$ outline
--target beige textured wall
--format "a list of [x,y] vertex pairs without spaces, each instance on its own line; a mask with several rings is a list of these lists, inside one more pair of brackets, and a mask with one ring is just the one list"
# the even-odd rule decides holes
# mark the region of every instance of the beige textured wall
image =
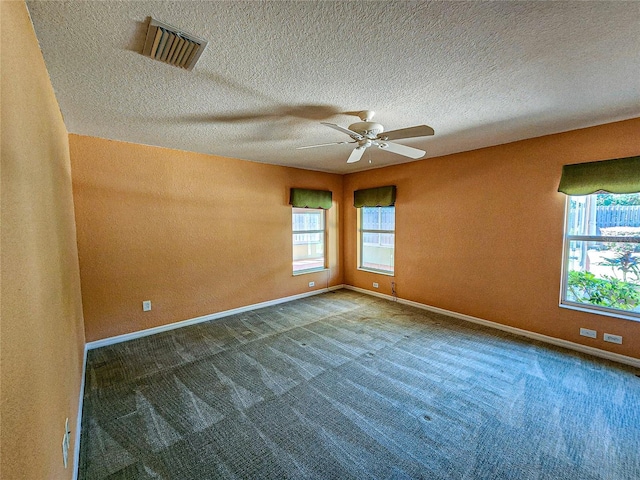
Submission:
[[[348,175],[344,180],[344,249],[345,283],[372,290],[372,282],[378,282],[382,293],[390,293],[390,283],[395,280],[399,297],[566,340],[640,358],[640,323],[559,308],[565,196],[557,192],[562,164],[601,160],[640,154],[640,119],[627,121],[396,166]],[[356,210],[353,206],[353,190],[390,184],[397,184],[396,223],[396,273],[394,278],[358,271],[356,261]],[[623,345],[608,344],[601,339],[604,332],[623,335]],[[597,330],[599,339],[594,340],[579,336],[580,326]]]
[[[70,135],[70,144],[85,324],[87,342],[318,289],[342,283],[339,222],[342,194],[341,176],[75,135]],[[288,202],[290,187],[325,189],[333,191],[334,205],[328,211],[330,271],[292,277],[291,210]],[[143,300],[152,300],[152,311],[142,312]],[[315,287],[308,288],[309,281],[315,281]]]
[[72,468],[64,469],[61,448],[65,418],[69,418],[72,431],[70,461],[72,466],[84,343],[83,326],[67,134],[32,27],[25,3],[1,1],[1,127],[1,243],[1,442],[2,448],[0,477],[4,479],[72,479]]

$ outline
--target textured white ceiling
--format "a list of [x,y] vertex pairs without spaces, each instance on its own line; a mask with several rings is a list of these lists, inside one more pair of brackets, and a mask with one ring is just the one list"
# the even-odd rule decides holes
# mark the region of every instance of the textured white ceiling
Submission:
[[[376,120],[390,130],[426,123],[435,129],[435,136],[397,141],[427,151],[426,158],[640,116],[640,1],[567,2],[545,1],[504,2],[311,1],[29,1],[28,6],[68,131],[73,133],[310,169],[343,173],[405,162],[411,159],[370,147],[360,163],[346,165],[351,144],[296,151],[296,146],[348,140],[348,136],[319,124],[323,120],[347,126],[358,118],[332,112],[376,110]],[[149,16],[210,41],[199,62],[191,72],[141,56]]]

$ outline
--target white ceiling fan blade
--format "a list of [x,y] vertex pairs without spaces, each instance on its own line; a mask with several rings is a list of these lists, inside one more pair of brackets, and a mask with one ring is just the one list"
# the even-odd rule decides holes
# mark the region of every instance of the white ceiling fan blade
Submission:
[[347,161],[347,163],[354,163],[360,161],[366,149],[366,147],[356,147],[351,153]]
[[342,142],[336,142],[320,144],[306,146],[296,147],[296,149],[303,149],[319,147],[344,144],[353,143],[355,142],[349,142],[346,141]]
[[376,142],[379,148],[398,154],[415,159],[423,157],[426,153],[425,151],[421,150],[411,147],[399,144],[388,142]]
[[363,136],[355,132],[344,127],[342,127],[338,125],[326,122],[319,122],[322,124],[329,127],[339,131],[348,135],[355,140],[360,140],[364,138]]
[[430,136],[434,135],[434,129],[426,125],[417,126],[400,129],[384,132],[378,137],[383,140],[394,140],[406,138],[411,138],[423,136]]

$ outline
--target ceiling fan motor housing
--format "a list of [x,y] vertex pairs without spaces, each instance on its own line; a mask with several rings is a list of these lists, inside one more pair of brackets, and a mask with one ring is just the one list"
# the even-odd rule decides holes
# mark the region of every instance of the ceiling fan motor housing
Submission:
[[385,130],[380,123],[364,121],[355,123],[349,126],[349,130],[353,131],[365,137],[370,139],[374,139]]

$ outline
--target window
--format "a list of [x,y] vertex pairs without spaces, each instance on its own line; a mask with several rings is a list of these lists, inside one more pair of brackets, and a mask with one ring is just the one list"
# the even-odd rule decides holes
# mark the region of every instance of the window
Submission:
[[395,206],[385,207],[362,207],[358,209],[359,223],[359,268],[365,270],[393,275],[394,271],[395,218]]
[[296,274],[325,269],[325,210],[321,209],[297,208],[293,207],[292,212],[293,238],[293,273]]
[[565,232],[564,259],[564,269],[561,301],[563,305],[583,307],[595,313],[602,313],[640,320],[640,193],[630,194],[618,194],[601,193],[589,195],[568,197]]

